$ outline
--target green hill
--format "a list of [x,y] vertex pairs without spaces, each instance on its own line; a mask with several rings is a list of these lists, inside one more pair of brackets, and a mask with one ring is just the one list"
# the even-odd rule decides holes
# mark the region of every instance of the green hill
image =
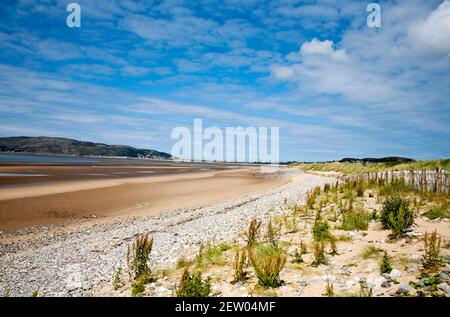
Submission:
[[64,138],[52,137],[29,137],[21,136],[19,137],[8,137],[0,138],[0,152],[16,152],[40,154],[54,154],[65,155],[88,156],[109,156],[132,157],[160,158],[167,159],[171,158],[170,154],[149,149],[138,149],[130,146],[120,145],[109,145],[101,143],[96,143]]

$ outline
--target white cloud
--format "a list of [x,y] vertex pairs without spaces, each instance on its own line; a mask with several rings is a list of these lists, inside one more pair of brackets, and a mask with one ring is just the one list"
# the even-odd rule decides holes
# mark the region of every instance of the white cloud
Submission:
[[450,1],[445,1],[425,19],[417,23],[412,25],[409,34],[409,38],[413,47],[417,48],[419,51],[429,53],[442,53],[450,56]]
[[334,60],[339,61],[345,62],[349,61],[349,57],[345,51],[341,49],[335,49],[333,42],[329,40],[321,41],[315,38],[309,42],[305,42],[301,47],[300,51],[301,55],[305,56],[312,55],[321,55],[325,57],[328,57]]
[[293,69],[291,67],[274,65],[270,68],[271,72],[275,78],[282,80],[289,80],[293,78],[295,74]]

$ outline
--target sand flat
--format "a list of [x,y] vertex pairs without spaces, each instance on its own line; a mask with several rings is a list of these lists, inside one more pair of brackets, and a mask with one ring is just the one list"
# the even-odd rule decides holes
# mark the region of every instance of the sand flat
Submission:
[[65,223],[69,220],[74,221],[95,215],[96,220],[111,217],[156,214],[162,211],[183,208],[189,208],[221,202],[233,198],[266,190],[288,182],[285,178],[262,177],[258,176],[259,168],[238,168],[215,171],[206,171],[181,174],[171,174],[158,176],[126,177],[115,179],[95,179],[44,183],[0,188],[0,230],[13,231],[18,229],[37,225],[58,224]]

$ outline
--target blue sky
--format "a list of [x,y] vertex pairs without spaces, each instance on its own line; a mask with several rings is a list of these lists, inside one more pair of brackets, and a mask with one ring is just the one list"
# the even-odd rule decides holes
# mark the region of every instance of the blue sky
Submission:
[[366,6],[372,1],[300,1],[224,0],[182,1],[78,0],[81,7],[81,28],[67,28],[65,7],[70,1],[46,0],[3,0],[0,5],[0,136],[31,135],[59,136],[115,144],[124,144],[169,152],[175,141],[170,139],[170,131],[177,126],[192,126],[194,118],[202,118],[204,126],[280,127],[280,160],[332,160],[341,158],[398,155],[422,159],[450,157],[450,1],[434,0],[379,1],[382,11],[382,29],[368,28]]

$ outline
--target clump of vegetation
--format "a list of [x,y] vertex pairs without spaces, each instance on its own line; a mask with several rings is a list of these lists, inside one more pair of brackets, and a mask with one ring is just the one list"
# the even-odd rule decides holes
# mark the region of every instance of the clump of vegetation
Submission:
[[380,265],[380,274],[389,273],[393,270],[392,269],[390,258],[387,253],[388,252],[384,251],[383,257],[382,257]]
[[325,290],[325,294],[323,294],[327,297],[333,297],[334,295],[334,286],[332,282],[328,281],[327,282]]
[[324,220],[316,219],[316,220],[313,226],[312,233],[315,241],[324,241],[329,240],[329,239],[331,235],[329,229],[328,223]]
[[324,244],[321,240],[321,242],[315,243],[314,250],[314,259],[312,263],[310,264],[315,267],[316,267],[322,264],[327,264],[328,262],[325,255],[325,249]]
[[200,271],[197,271],[191,275],[186,267],[181,276],[180,280],[179,285],[175,290],[176,296],[179,297],[208,297],[211,291],[211,283],[209,278],[202,280]]
[[293,259],[292,262],[297,264],[302,263],[304,262],[302,256],[308,252],[306,244],[305,244],[302,239],[300,242],[299,249],[296,249],[293,255],[292,254]]
[[394,240],[403,237],[404,235],[414,223],[414,212],[411,210],[409,201],[401,197],[397,196],[388,196],[383,203],[380,219],[384,229],[390,229],[391,233],[389,237]]
[[272,288],[280,286],[281,284],[280,276],[279,275],[284,266],[286,262],[286,251],[278,247],[275,247],[271,245],[258,245],[253,249],[249,252],[250,262],[254,269],[256,275],[258,279],[258,285],[264,288]]
[[292,255],[292,263],[296,263],[299,264],[304,262],[303,257],[302,259],[302,254],[297,248],[294,253]]
[[112,282],[114,290],[117,290],[121,288],[124,284],[122,281],[121,277],[122,273],[122,269],[123,268],[119,267],[114,271],[113,281]]
[[135,239],[131,246],[128,246],[127,253],[127,261],[130,272],[133,276],[134,279],[138,279],[143,276],[147,280],[151,278],[151,270],[149,266],[149,257],[152,250],[153,244],[153,238],[148,235],[150,234],[139,234]]
[[412,168],[416,170],[421,170],[422,168],[426,168],[430,170],[434,170],[438,167],[448,170],[450,169],[450,159],[445,159],[443,160],[427,160],[408,162],[387,162],[366,164],[365,162],[340,162],[318,163],[296,163],[289,165],[305,170],[331,172],[339,172],[345,175],[363,174],[369,172],[379,172],[394,168],[401,170],[409,170]]
[[383,250],[379,248],[378,248],[371,244],[364,249],[362,254],[361,255],[363,259],[376,258],[378,257],[381,252],[383,252]]
[[363,211],[348,211],[343,214],[343,220],[342,225],[340,229],[348,231],[353,230],[367,230],[370,219],[370,215],[367,212]]
[[408,193],[412,191],[414,189],[403,181],[399,180],[395,180],[395,181],[381,185],[379,188],[378,193],[381,196],[393,196],[398,195],[404,193]]
[[147,281],[146,277],[145,276],[141,276],[139,277],[133,281],[131,287],[132,287],[131,292],[132,296],[134,297],[138,297],[143,296],[143,295],[145,291],[145,285]]
[[450,204],[445,204],[438,206],[434,206],[432,207],[425,213],[423,215],[431,220],[439,218],[450,218]]
[[269,219],[269,223],[268,221],[266,232],[265,235],[266,241],[274,246],[278,245],[277,244],[277,231],[275,227],[273,225],[272,219]]
[[422,283],[417,283],[412,280],[409,284],[417,290],[417,295],[423,297],[430,296],[435,297],[442,296],[446,296],[440,292],[439,285],[445,281],[441,278],[440,273],[432,274],[427,273],[423,271],[420,276]]
[[198,269],[203,269],[211,265],[226,265],[226,259],[222,252],[229,250],[231,246],[227,244],[212,245],[208,242],[206,249],[203,244],[203,242],[200,246],[198,253],[195,259],[196,267]]
[[365,189],[363,183],[359,182],[356,187],[355,190],[356,188],[356,196],[359,197],[363,197],[364,195]]
[[422,263],[424,270],[429,271],[436,271],[442,264],[442,260],[440,256],[440,252],[441,238],[435,230],[430,236],[427,231],[424,237],[424,254],[422,258]]
[[337,246],[337,240],[332,234],[330,237],[330,252],[329,254],[333,256],[338,255]]
[[309,210],[313,209],[316,202],[316,198],[320,195],[321,189],[319,186],[316,186],[312,191],[307,193],[306,202],[306,209]]
[[247,276],[248,272],[246,271],[247,259],[247,253],[245,249],[242,249],[238,246],[236,246],[234,255],[233,260],[234,280],[233,278],[232,284],[234,284],[240,281],[243,281],[247,279]]
[[192,265],[192,261],[190,261],[184,258],[185,257],[181,257],[177,260],[176,267],[178,269],[189,267]]
[[286,218],[284,223],[285,227],[286,233],[294,233],[298,231],[297,223],[296,220],[295,215],[294,217],[288,218]]
[[254,218],[250,221],[249,226],[247,232],[245,232],[245,236],[247,241],[247,247],[252,247],[257,241],[258,235],[259,237],[259,232],[261,224],[261,221],[256,219],[257,218]]

